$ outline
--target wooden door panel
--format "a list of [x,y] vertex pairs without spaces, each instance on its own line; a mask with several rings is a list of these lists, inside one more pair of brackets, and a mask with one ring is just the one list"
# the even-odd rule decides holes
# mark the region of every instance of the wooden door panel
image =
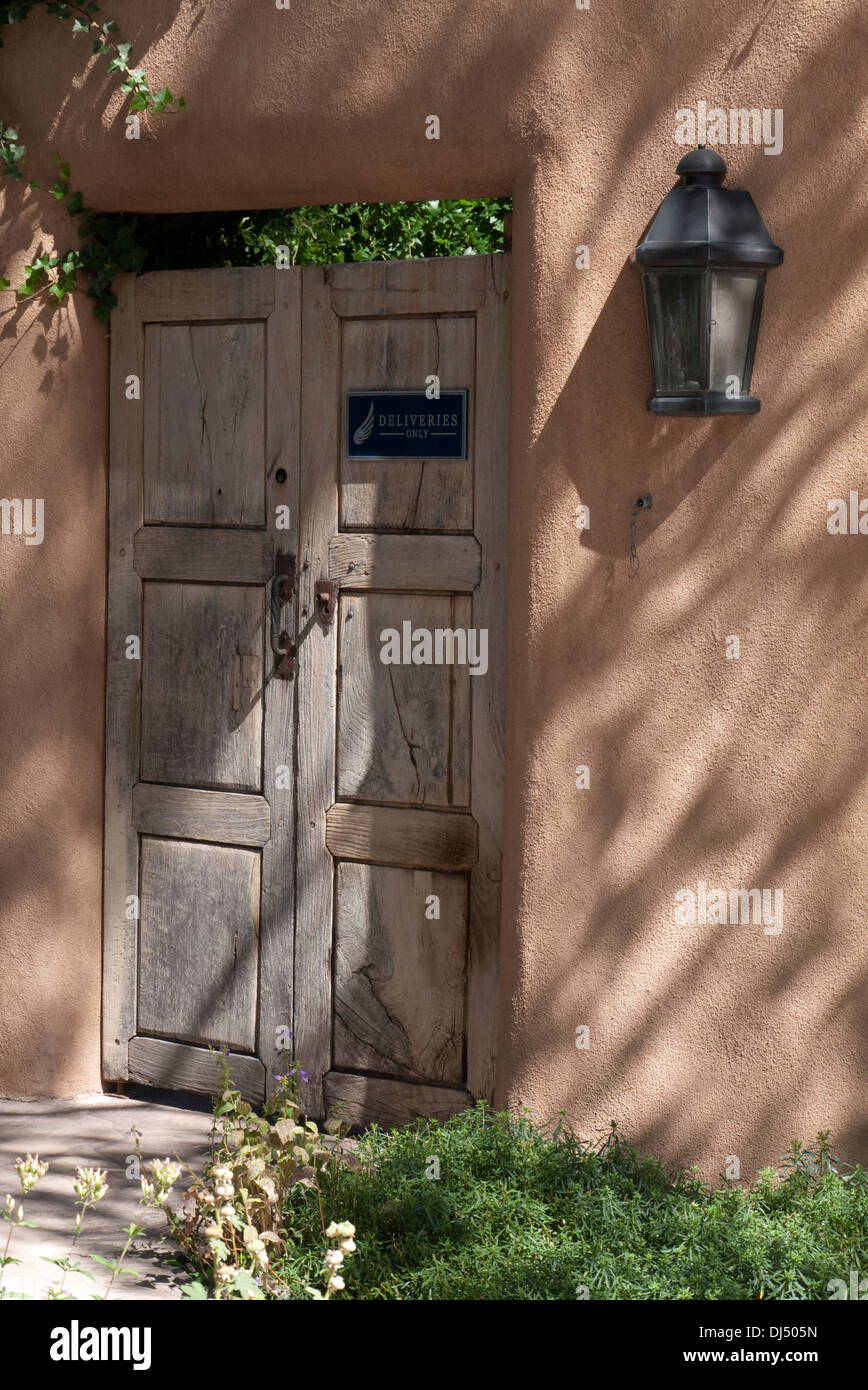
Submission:
[[379,802],[437,806],[467,806],[469,799],[469,678],[466,666],[386,664],[381,660],[384,645],[382,634],[390,629],[404,637],[403,625],[409,622],[411,631],[454,631],[470,614],[469,600],[442,595],[357,593],[341,597],[339,635],[341,658],[338,701],[337,796]]
[[145,330],[145,363],[147,383],[144,456],[144,515],[147,523],[198,524],[216,526],[264,526],[265,380],[265,328],[262,322],[245,323],[147,324]]
[[263,630],[263,590],[254,587],[148,582],[144,586],[141,776],[146,781],[245,792],[261,789]]
[[259,946],[260,856],[257,851],[143,836],[141,846],[141,904],[138,1033],[202,1044],[228,1045],[233,1050],[250,1054],[255,1050]]
[[[336,880],[334,1065],[339,1069],[368,1071],[424,1081],[463,1083],[468,886],[466,877],[353,863],[338,863]],[[439,899],[439,918],[426,918],[426,907],[433,895]]]
[[[396,468],[393,462],[342,459],[340,479],[341,527],[347,530],[470,531],[473,524],[472,464],[468,461],[405,460]],[[343,332],[341,390],[353,389],[361,383],[372,389],[419,389],[429,375],[443,373],[441,389],[467,384],[474,370],[475,324],[473,316],[442,316],[348,319]]]

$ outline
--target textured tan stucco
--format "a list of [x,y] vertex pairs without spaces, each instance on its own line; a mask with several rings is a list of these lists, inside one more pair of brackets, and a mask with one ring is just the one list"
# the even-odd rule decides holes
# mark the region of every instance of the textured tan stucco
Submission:
[[[735,1153],[746,1173],[822,1125],[849,1158],[867,1158],[865,608],[868,537],[827,534],[826,499],[868,489],[868,368],[865,355],[866,237],[864,57],[868,25],[859,0],[723,5],[705,0],[592,0],[589,12],[566,0],[415,0],[370,4],[176,3],[109,7],[152,79],[186,95],[186,114],[147,121],[139,143],[124,140],[121,99],[100,68],[46,16],[3,34],[4,112],[44,165],[46,149],[63,151],[89,206],[158,211],[506,194],[515,197],[507,786],[499,1099],[547,1116],[563,1106],[585,1134],[615,1118],[633,1140],[713,1175]],[[98,1087],[106,374],[107,342],[83,295],[59,316],[13,310],[5,294],[2,321],[2,495],[45,497],[48,533],[42,548],[0,539],[0,720],[5,758],[0,795],[0,1093],[67,1094]],[[650,384],[639,285],[627,257],[673,178],[675,110],[704,98],[711,105],[784,109],[784,152],[768,157],[756,146],[723,149],[733,186],[749,186],[786,260],[770,277],[754,385],[764,404],[758,418],[658,421],[643,408]],[[703,878],[712,888],[784,887],[785,929],[770,937],[757,926],[675,927],[675,893]],[[68,237],[64,214],[8,188],[0,229],[4,262],[18,271],[40,237]],[[655,502],[639,523],[640,573],[626,567],[632,504],[646,490]],[[440,142],[425,140],[425,116],[440,116]],[[725,660],[727,635],[741,637],[741,661]],[[576,765],[590,765],[591,789],[575,790]],[[574,269],[577,244],[590,246],[591,269]],[[572,524],[579,502],[591,508],[587,533]],[[591,1026],[591,1050],[575,1049],[580,1024]]]

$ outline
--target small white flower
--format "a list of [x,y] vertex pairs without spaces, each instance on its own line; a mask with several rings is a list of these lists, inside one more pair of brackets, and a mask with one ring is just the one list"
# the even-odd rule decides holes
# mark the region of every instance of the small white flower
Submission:
[[344,1290],[345,1286],[345,1282],[342,1276],[335,1274],[330,1278],[328,1285],[328,1290],[331,1292]]
[[104,1196],[108,1189],[107,1179],[107,1171],[85,1167],[76,1167],[76,1178],[73,1183],[73,1190],[81,1202],[97,1202]]
[[153,1160],[149,1165],[160,1192],[167,1193],[177,1181],[182,1171],[180,1164],[171,1161],[168,1157],[162,1160]]
[[40,1161],[38,1155],[32,1155],[28,1152],[25,1159],[18,1158],[15,1163],[24,1195],[28,1195],[35,1185],[48,1171],[49,1163]]
[[337,1270],[344,1261],[344,1254],[340,1249],[327,1251],[324,1258],[325,1265],[329,1268]]
[[351,1238],[339,1242],[338,1249],[346,1254],[352,1254],[357,1248],[355,1241]]
[[352,1238],[355,1234],[355,1228],[353,1224],[349,1222],[344,1222],[338,1223],[332,1222],[327,1229],[325,1234],[328,1239],[347,1239]]

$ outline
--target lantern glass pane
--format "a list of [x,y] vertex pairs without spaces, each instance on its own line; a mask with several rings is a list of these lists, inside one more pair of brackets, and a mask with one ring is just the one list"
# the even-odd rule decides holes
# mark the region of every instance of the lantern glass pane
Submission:
[[709,353],[709,386],[712,391],[724,392],[733,386],[732,377],[737,379],[736,394],[748,394],[750,384],[747,375],[751,330],[759,278],[755,273],[714,270],[711,276],[710,330]]
[[689,272],[648,272],[645,276],[648,317],[657,393],[700,391],[701,387],[702,355],[702,327],[703,309],[702,296],[703,274]]

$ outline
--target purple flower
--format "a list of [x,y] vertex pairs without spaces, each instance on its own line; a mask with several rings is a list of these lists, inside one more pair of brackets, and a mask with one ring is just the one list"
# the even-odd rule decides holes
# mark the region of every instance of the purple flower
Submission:
[[284,1078],[281,1074],[274,1073],[273,1075],[275,1080],[279,1082]]
[[300,1076],[302,1081],[306,1083],[310,1080],[310,1075],[302,1069],[300,1069]]

